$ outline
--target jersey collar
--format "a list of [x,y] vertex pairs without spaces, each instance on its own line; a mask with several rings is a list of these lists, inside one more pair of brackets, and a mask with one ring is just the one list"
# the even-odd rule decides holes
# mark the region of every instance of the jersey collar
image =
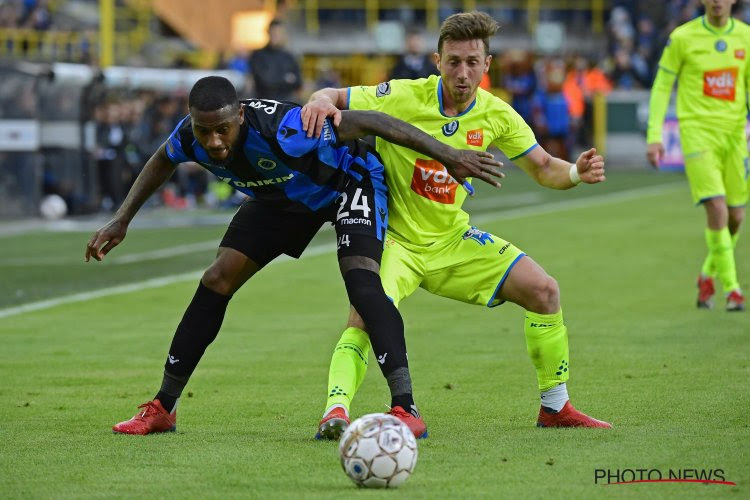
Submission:
[[475,95],[475,98],[469,106],[462,112],[457,115],[453,116],[449,116],[445,114],[443,104],[442,81],[441,76],[437,80],[437,95],[439,106],[439,110],[442,115],[449,118],[456,118],[462,116],[466,114],[475,106],[477,98]]
[[735,25],[734,18],[730,16],[727,25],[722,32],[717,28],[710,25],[706,20],[706,16],[704,14],[701,18],[702,26],[712,33],[716,35],[726,35],[730,33],[733,29]]

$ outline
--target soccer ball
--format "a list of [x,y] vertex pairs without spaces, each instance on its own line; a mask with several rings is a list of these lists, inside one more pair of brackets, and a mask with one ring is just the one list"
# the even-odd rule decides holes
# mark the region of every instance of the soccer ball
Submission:
[[351,480],[360,487],[377,488],[395,488],[404,482],[413,472],[417,458],[417,446],[415,437],[407,425],[392,415],[378,413],[365,415],[351,423],[341,438],[339,448],[342,468]]
[[51,194],[44,197],[41,202],[39,208],[41,215],[48,220],[59,220],[67,214],[67,205],[63,198],[56,194]]

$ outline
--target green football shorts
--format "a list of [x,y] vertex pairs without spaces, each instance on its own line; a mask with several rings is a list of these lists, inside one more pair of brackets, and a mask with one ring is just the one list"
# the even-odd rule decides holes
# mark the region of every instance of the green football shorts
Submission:
[[443,241],[429,245],[415,245],[388,231],[381,266],[381,278],[386,294],[398,305],[402,299],[409,296],[419,287],[434,294],[468,303],[493,307],[503,303],[497,297],[501,287],[514,264],[526,254],[512,244],[496,236],[468,226],[465,231]]
[[685,164],[685,171],[690,185],[693,202],[697,204],[715,197],[725,196],[727,205],[731,207],[744,206],[748,201],[748,148],[744,128],[731,133],[686,125],[680,127],[680,136]]

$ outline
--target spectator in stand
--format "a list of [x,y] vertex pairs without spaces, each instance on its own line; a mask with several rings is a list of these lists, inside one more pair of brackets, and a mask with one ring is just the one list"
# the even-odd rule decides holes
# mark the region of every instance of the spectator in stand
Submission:
[[52,16],[47,4],[47,0],[28,0],[24,2],[24,13],[22,21],[22,27],[40,31],[48,30],[52,24]]
[[21,13],[18,4],[13,1],[0,1],[0,28],[14,28],[18,27],[20,23]]
[[612,89],[612,85],[603,70],[597,66],[595,62],[587,60],[584,56],[577,56],[573,64],[573,68],[569,71],[563,86],[569,105],[575,144],[586,144],[591,142],[592,104],[592,97],[597,94],[608,94]]
[[391,73],[389,79],[412,79],[425,78],[431,75],[438,75],[436,64],[432,56],[424,52],[424,45],[422,35],[419,31],[409,31],[406,35],[405,46],[406,52],[399,57]]
[[569,151],[568,147],[571,129],[571,116],[568,103],[563,90],[566,77],[564,62],[560,59],[553,59],[547,63],[545,68],[546,82],[535,92],[532,109],[535,126],[540,139],[540,145],[552,155],[564,159],[569,158]]
[[268,28],[269,42],[267,46],[254,52],[250,57],[249,63],[254,81],[257,98],[291,101],[299,100],[300,96],[298,94],[302,86],[302,81],[299,64],[293,54],[286,49],[287,37],[285,24],[280,19],[273,19]]
[[503,83],[503,87],[511,94],[512,100],[511,105],[519,115],[523,118],[526,123],[533,124],[532,107],[532,100],[537,88],[537,79],[533,67],[533,57],[528,52],[517,50],[512,50],[507,52]]
[[120,122],[120,104],[116,102],[110,102],[97,108],[94,115],[96,123],[96,147],[94,155],[96,159],[101,193],[101,207],[106,211],[111,211],[122,203],[125,193],[124,178],[126,171],[125,147],[126,143],[125,131]]

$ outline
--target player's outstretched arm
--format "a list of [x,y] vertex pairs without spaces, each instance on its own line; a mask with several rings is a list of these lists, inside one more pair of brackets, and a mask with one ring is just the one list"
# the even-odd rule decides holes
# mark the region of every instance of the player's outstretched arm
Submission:
[[350,140],[363,137],[367,135],[376,135],[388,141],[414,150],[429,157],[436,159],[444,165],[448,171],[459,183],[464,184],[466,176],[477,178],[495,187],[501,188],[501,184],[494,178],[503,178],[504,174],[495,169],[502,167],[501,162],[495,160],[491,153],[479,151],[465,150],[458,150],[446,145],[413,126],[389,115],[375,111],[343,111],[341,122],[337,130],[339,139],[344,140]]
[[95,232],[87,243],[85,255],[85,262],[89,261],[91,257],[99,261],[125,238],[129,223],[143,204],[174,172],[175,167],[167,157],[163,144],[146,163],[143,169],[136,179],[124,201],[111,220]]
[[560,158],[552,157],[540,145],[532,150],[525,156],[514,161],[540,185],[555,189],[569,189],[582,182],[589,184],[599,183],[605,181],[605,162],[603,156],[597,154],[595,147],[581,154],[574,165]]

